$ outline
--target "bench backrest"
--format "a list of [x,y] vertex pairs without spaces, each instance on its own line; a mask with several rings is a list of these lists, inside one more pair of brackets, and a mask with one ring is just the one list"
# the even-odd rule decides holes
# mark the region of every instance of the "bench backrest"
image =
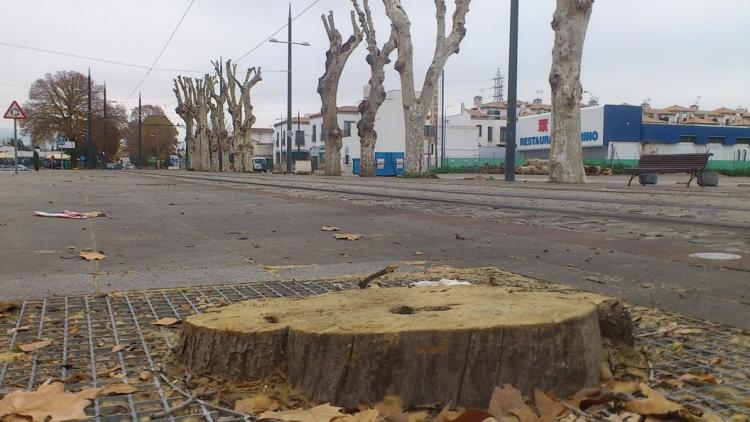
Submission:
[[641,156],[637,167],[640,169],[649,169],[665,171],[674,170],[703,170],[706,166],[710,157],[713,154],[697,153],[690,153],[688,154],[650,154]]

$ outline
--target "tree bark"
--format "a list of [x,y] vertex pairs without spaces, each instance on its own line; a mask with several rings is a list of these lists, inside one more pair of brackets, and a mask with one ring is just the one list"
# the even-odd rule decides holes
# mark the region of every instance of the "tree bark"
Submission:
[[[210,94],[214,102],[211,107],[212,119],[212,136],[217,145],[217,150],[219,154],[217,171],[234,171],[232,160],[229,159],[230,151],[228,135],[225,123],[225,109],[227,101],[227,83],[224,77],[221,61],[212,62],[216,71],[216,75],[212,79],[212,84]],[[218,92],[216,92],[215,82],[218,81]]]
[[449,36],[445,35],[446,25],[445,19],[446,11],[445,0],[435,0],[437,25],[436,49],[431,63],[427,71],[421,90],[417,96],[415,89],[413,62],[413,49],[410,30],[410,21],[400,0],[384,0],[385,9],[396,35],[398,58],[394,66],[400,75],[406,132],[405,147],[405,172],[415,174],[424,173],[423,158],[425,143],[424,126],[436,94],[438,78],[450,56],[458,52],[460,44],[466,34],[465,19],[471,0],[455,0],[456,7],[452,19],[452,28]]
[[377,133],[375,129],[375,122],[378,111],[387,96],[384,86],[385,73],[384,68],[390,61],[389,56],[396,46],[396,36],[392,30],[389,39],[381,50],[378,46],[371,10],[369,6],[369,0],[363,0],[364,11],[360,8],[357,0],[352,0],[353,5],[359,17],[359,21],[365,36],[368,53],[366,60],[370,67],[371,74],[369,82],[369,92],[367,96],[359,105],[358,110],[361,116],[357,126],[360,139],[360,177],[374,177],[376,173],[375,150],[377,139]]
[[240,142],[239,149],[239,160],[241,167],[238,171],[253,172],[252,163],[252,157],[254,153],[254,148],[252,142],[252,134],[251,130],[256,120],[251,99],[251,91],[254,86],[262,80],[261,71],[260,67],[253,67],[247,69],[244,81],[241,83],[235,79],[235,83],[240,87],[240,99],[242,104],[243,114],[241,129],[238,134]]
[[191,111],[192,103],[192,99],[185,81],[180,75],[174,81],[174,86],[173,90],[177,99],[177,104],[175,111],[182,119],[185,123],[185,137],[186,149],[188,152],[188,159],[187,168],[190,170],[195,170],[194,161],[194,155],[196,152],[195,138],[194,134],[195,128],[195,120]]
[[346,42],[342,43],[343,39],[341,34],[335,26],[333,12],[329,11],[328,16],[321,16],[329,41],[329,49],[326,54],[325,72],[319,80],[318,91],[321,97],[322,106],[321,111],[323,122],[323,128],[325,151],[325,174],[329,176],[341,176],[341,162],[342,132],[338,124],[338,117],[337,94],[339,81],[344,68],[349,57],[363,39],[363,34],[356,22],[355,11],[351,11],[351,21],[353,28],[353,33]]
[[586,387],[598,386],[600,369],[604,359],[595,301],[591,295],[574,293],[563,295],[547,292],[515,292],[495,287],[464,286],[448,288],[414,288],[356,289],[298,300],[285,298],[245,302],[223,308],[219,312],[192,316],[185,322],[175,358],[196,375],[205,373],[240,381],[257,381],[278,373],[285,374],[290,385],[316,402],[330,402],[344,407],[377,402],[387,395],[397,395],[409,406],[438,401],[459,406],[486,408],[494,386],[510,383],[528,395],[536,388],[566,396]]
[[195,78],[195,87],[197,132],[196,141],[197,139],[198,154],[200,161],[199,170],[204,171],[211,171],[210,138],[209,115],[209,106],[210,96],[208,92],[208,74],[203,79]]
[[552,95],[552,110],[550,160],[550,174],[549,181],[555,183],[586,183],[583,161],[581,131],[581,116],[580,105],[582,94],[580,78],[583,49],[587,28],[593,6],[593,0],[557,0],[557,6],[553,16],[552,27],[555,32],[555,40],[552,52],[553,59],[549,79]]

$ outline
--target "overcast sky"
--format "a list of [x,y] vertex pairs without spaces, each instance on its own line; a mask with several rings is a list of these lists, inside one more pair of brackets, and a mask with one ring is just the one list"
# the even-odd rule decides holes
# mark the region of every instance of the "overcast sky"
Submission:
[[[654,106],[691,105],[700,98],[701,109],[750,105],[750,0],[596,0],[585,45],[582,81],[584,89],[599,97],[600,103],[640,103],[648,97]],[[0,41],[42,49],[58,51],[150,67],[191,0],[1,0],[0,14],[3,18]],[[261,45],[239,62],[240,67],[262,66],[264,80],[252,91],[259,127],[271,126],[286,111],[286,45],[261,42],[286,23],[288,2],[277,0],[196,0],[155,67],[209,71],[211,58],[237,59],[255,46]],[[492,96],[492,78],[498,66],[507,75],[509,0],[473,0],[467,19],[467,33],[459,55],[450,58],[446,67],[446,102],[455,112],[463,101],[469,105],[475,95]],[[29,84],[49,72],[72,69],[85,73],[89,67],[96,82],[107,82],[108,96],[131,108],[137,104],[137,93],[127,99],[147,70],[0,45],[0,106],[5,110],[12,100],[26,101]],[[294,47],[294,109],[304,114],[319,111],[317,80],[323,71],[327,41],[319,15],[333,9],[341,31],[347,37],[352,29],[349,20],[350,0],[292,0],[293,15],[314,4],[294,22],[294,41],[311,43],[312,47]],[[549,73],[553,35],[550,25],[555,0],[523,0],[520,7],[519,99],[531,100],[540,89],[545,102],[549,102]],[[429,0],[402,0],[412,22],[418,87],[434,50],[434,3]],[[362,47],[350,58],[340,84],[339,105],[357,105],[369,76]],[[171,80],[180,72],[156,70],[150,73],[139,89],[145,103],[163,104],[176,123]],[[388,21],[379,0],[371,0],[381,44],[387,37]],[[398,74],[390,67],[387,73],[386,89],[398,89]],[[0,136],[7,136],[12,121],[0,121]],[[285,29],[276,38],[286,40]]]

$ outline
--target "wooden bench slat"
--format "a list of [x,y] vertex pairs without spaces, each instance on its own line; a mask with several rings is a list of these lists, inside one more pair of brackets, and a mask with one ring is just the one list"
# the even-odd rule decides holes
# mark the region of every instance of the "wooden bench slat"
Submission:
[[629,169],[632,175],[628,184],[630,185],[633,178],[645,172],[666,173],[672,173],[683,172],[690,173],[691,177],[688,185],[689,187],[690,181],[706,168],[709,159],[712,154],[694,153],[689,154],[651,154],[641,156],[638,163],[635,167]]

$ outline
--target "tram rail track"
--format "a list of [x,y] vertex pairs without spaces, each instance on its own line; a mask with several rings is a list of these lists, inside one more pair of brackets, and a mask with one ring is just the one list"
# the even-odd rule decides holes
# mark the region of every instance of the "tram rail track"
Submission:
[[[361,184],[339,184],[323,183],[314,185],[306,181],[300,182],[285,179],[282,183],[267,179],[230,176],[210,176],[202,174],[166,174],[162,172],[137,171],[136,174],[159,178],[245,185],[271,188],[294,189],[306,191],[344,195],[351,195],[375,198],[385,198],[436,203],[454,204],[517,211],[545,213],[556,215],[585,216],[638,222],[679,224],[745,231],[750,232],[750,223],[716,220],[701,220],[690,218],[661,215],[648,215],[632,213],[581,208],[567,209],[560,207],[510,204],[497,201],[476,201],[477,196],[494,199],[507,197],[525,199],[547,199],[542,197],[514,196],[510,195],[458,192],[400,186],[389,187],[380,185],[376,189],[397,189],[401,192],[418,192],[434,194],[446,194],[472,197],[467,199],[445,198],[437,198],[401,193],[390,193],[366,191],[369,187]],[[625,203],[618,201],[578,199],[558,198],[558,197],[548,199],[564,202],[596,202],[601,204],[650,206],[646,203]],[[750,211],[745,209],[723,208],[710,208],[711,211]],[[666,204],[652,204],[664,207],[677,206]]]

